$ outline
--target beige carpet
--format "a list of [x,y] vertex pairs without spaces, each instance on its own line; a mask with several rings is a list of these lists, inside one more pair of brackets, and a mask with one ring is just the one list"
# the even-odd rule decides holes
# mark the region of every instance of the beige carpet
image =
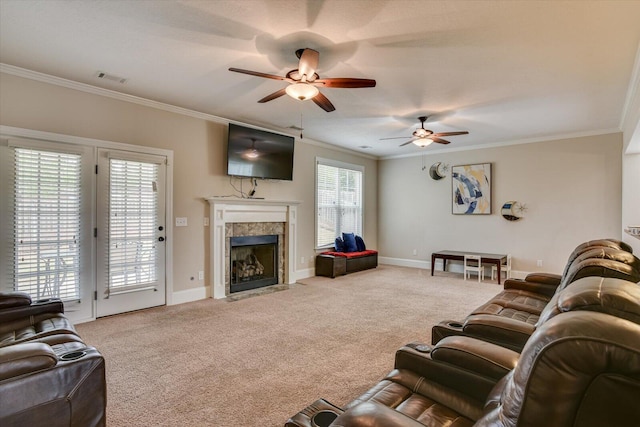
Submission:
[[286,290],[231,302],[210,299],[176,306],[157,308],[100,319],[77,327],[84,339],[104,354],[107,365],[108,403],[108,426],[282,426],[287,418],[321,396],[340,407],[373,385],[392,368],[395,350],[405,343],[415,341],[430,342],[430,327],[441,320],[460,318],[501,290],[497,284],[462,280],[461,276],[439,273],[432,278],[426,270],[381,266],[376,269],[337,278],[310,278]]

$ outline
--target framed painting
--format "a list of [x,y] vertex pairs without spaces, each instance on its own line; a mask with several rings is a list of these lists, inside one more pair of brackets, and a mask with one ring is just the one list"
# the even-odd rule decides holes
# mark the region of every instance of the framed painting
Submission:
[[491,214],[491,163],[453,166],[451,171],[452,183],[452,213],[466,215],[484,215]]

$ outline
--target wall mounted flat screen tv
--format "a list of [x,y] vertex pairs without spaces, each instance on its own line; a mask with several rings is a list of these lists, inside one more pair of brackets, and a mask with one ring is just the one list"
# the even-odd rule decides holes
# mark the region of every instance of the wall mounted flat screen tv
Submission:
[[274,133],[242,126],[231,123],[229,125],[227,155],[227,174],[233,176],[283,180],[293,180],[294,137]]

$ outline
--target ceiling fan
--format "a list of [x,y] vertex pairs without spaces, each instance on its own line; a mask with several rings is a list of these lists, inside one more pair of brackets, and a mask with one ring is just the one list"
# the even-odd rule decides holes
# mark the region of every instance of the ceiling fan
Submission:
[[303,100],[311,99],[326,112],[330,112],[336,109],[326,96],[319,92],[318,87],[339,88],[354,88],[375,87],[377,81],[369,79],[349,78],[331,78],[321,79],[316,72],[319,60],[319,52],[309,48],[296,50],[296,55],[299,59],[298,68],[290,71],[284,77],[276,75],[236,68],[229,68],[230,71],[247,74],[254,76],[278,80],[286,81],[290,83],[288,86],[262,98],[257,102],[264,103],[280,97],[286,94],[296,99]]
[[[415,130],[412,135],[413,135],[412,139],[400,145],[400,147],[413,143],[420,147],[425,147],[429,145],[433,142],[444,144],[448,144],[451,142],[440,138],[440,137],[447,136],[464,135],[470,133],[466,131],[445,132],[435,133],[432,131],[424,128],[424,123],[427,119],[427,116],[418,117],[421,123],[421,127]],[[392,137],[390,138],[380,138],[383,140],[406,138],[407,137]]]

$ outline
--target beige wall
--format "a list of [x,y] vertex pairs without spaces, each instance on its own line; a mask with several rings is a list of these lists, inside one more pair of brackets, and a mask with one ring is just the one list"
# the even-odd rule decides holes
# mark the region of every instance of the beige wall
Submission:
[[[203,226],[203,219],[209,215],[209,206],[202,198],[235,194],[226,173],[226,124],[197,118],[6,74],[0,74],[0,125],[172,150],[174,154],[173,216],[188,218],[188,227],[174,227],[173,258],[173,284],[174,292],[202,288],[211,276],[208,270],[209,240],[209,228]],[[256,195],[268,199],[301,201],[298,211],[298,264],[295,269],[303,271],[312,268],[315,254],[314,245],[314,160],[316,156],[358,164],[365,167],[365,222],[364,238],[371,247],[377,247],[377,160],[335,150],[322,145],[296,140],[294,181],[260,181]],[[207,281],[198,281],[196,273],[205,269]]]
[[[621,237],[622,136],[618,133],[606,135],[440,154],[384,160],[379,164],[379,241],[382,257],[429,262],[431,252],[443,249],[513,254],[513,269],[526,272],[537,271],[561,272],[571,249],[585,240],[604,237]],[[438,161],[453,165],[481,163],[492,163],[492,215],[451,215],[451,175],[437,182],[428,176],[428,166]],[[527,204],[525,218],[516,222],[508,222],[500,214],[501,205],[508,200],[515,200]],[[543,260],[543,267],[537,267],[537,260]],[[427,167],[426,171],[421,170],[423,162]]]
[[[622,227],[633,226],[640,226],[640,154],[628,154],[623,157],[623,187],[622,220]],[[622,239],[632,246],[636,255],[640,254],[640,239],[625,234]]]

